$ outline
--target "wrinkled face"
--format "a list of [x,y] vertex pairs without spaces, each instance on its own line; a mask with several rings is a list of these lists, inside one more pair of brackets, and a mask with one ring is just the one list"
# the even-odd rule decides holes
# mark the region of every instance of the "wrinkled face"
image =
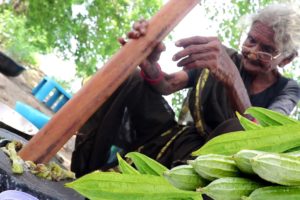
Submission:
[[244,47],[242,50],[244,66],[246,71],[254,75],[262,73],[270,73],[274,69],[276,69],[277,65],[282,61],[283,57],[276,46],[274,40],[274,31],[269,27],[258,21],[253,24],[250,31],[249,30],[248,36],[243,45]]

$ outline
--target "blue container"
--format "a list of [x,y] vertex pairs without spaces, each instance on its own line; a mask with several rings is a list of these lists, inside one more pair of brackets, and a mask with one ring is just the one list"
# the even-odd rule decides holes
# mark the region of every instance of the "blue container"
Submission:
[[36,87],[32,89],[32,93],[36,99],[40,101],[41,102],[46,103],[44,104],[55,112],[57,112],[66,102],[72,98],[72,95],[65,91],[63,87],[61,85],[51,78],[46,76],[39,83]]
[[18,101],[17,101],[15,106],[15,110],[25,118],[38,128],[41,129],[50,119],[50,117],[41,112],[34,108],[22,102]]

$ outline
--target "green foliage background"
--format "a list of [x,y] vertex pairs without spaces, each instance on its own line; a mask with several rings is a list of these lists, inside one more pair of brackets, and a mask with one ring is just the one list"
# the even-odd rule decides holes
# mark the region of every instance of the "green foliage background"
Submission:
[[[34,52],[42,53],[57,52],[66,59],[75,58],[75,62],[77,66],[77,75],[80,77],[86,77],[92,75],[120,46],[117,41],[117,38],[124,35],[130,29],[132,22],[142,18],[149,18],[159,9],[162,4],[162,0],[90,0],[86,1],[80,0],[21,0],[13,0],[0,4],[0,44],[3,49],[16,51],[19,60],[34,65]],[[80,6],[82,12],[75,11]],[[21,55],[26,53],[26,56]]]

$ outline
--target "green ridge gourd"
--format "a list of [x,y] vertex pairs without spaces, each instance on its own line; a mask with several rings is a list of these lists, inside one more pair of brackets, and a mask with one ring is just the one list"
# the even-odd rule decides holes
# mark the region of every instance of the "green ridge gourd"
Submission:
[[163,175],[169,183],[170,183],[175,187],[179,189],[195,191],[198,187],[202,187],[206,185],[206,180],[205,180],[198,175],[191,165],[182,165],[173,168],[167,171],[165,171]]
[[206,155],[199,156],[194,160],[189,160],[188,162],[195,170],[199,175],[205,179],[212,181],[218,178],[227,177],[235,177],[239,175],[239,171],[234,161],[231,156],[227,156],[214,154],[210,154]]
[[242,150],[237,153],[233,155],[233,159],[235,162],[240,171],[247,174],[255,174],[252,168],[250,161],[251,158],[266,152],[254,150]]
[[285,186],[267,186],[269,187],[265,187],[259,188],[255,190],[251,193],[249,197],[242,197],[242,200],[296,200],[300,199],[300,187],[290,186],[289,187]]
[[215,200],[240,200],[242,196],[248,195],[257,188],[261,187],[263,186],[259,183],[249,179],[238,177],[228,177],[224,178],[221,178],[214,181],[210,183],[210,184],[203,188],[200,188],[196,191],[199,191],[214,199]]
[[300,158],[284,154],[269,153],[265,153],[257,156],[251,159],[251,163],[253,171],[262,178],[270,182],[275,183],[282,185],[292,186],[293,185],[300,185]]

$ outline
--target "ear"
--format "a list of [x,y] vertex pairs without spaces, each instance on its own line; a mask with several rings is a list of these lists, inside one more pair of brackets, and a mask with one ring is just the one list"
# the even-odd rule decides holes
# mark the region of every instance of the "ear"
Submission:
[[293,51],[293,53],[292,53],[288,56],[283,59],[278,65],[279,67],[283,67],[288,64],[294,60],[294,58],[298,56],[298,52],[297,51]]

